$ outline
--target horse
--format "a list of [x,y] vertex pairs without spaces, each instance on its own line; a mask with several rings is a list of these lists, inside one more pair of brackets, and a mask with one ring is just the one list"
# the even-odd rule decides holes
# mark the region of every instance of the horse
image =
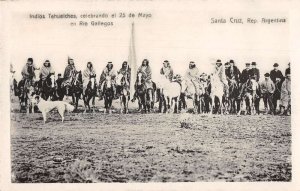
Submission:
[[228,94],[230,109],[229,108],[229,113],[233,114],[233,113],[235,114],[239,112],[240,108],[240,99],[238,99],[240,91],[239,93],[239,85],[236,80],[230,80],[229,83],[229,88],[228,86],[229,94]]
[[[166,113],[172,113],[176,111],[176,107],[178,113],[178,103],[181,93],[181,86],[178,82],[172,81],[171,81],[164,76],[162,75],[160,81],[159,79],[158,88],[160,93],[159,94],[159,111],[162,112],[166,111]],[[162,108],[164,105],[164,110],[162,110]]]
[[85,91],[84,93],[83,91],[83,99],[85,107],[85,108],[84,112],[86,112],[87,108],[87,106],[90,112],[90,106],[89,104],[91,99],[92,101],[92,108],[94,113],[95,111],[95,98],[97,94],[96,76],[97,75],[91,75],[89,79],[89,81],[87,85],[87,87]]
[[151,108],[152,110],[154,106],[154,94],[156,89],[156,85],[153,81],[152,84],[153,89],[147,89],[146,84],[145,78],[142,72],[137,73],[137,77],[135,85],[136,92],[136,96],[138,99],[139,109],[137,110],[142,111],[143,109],[145,113],[150,112]]
[[53,98],[55,91],[56,84],[55,80],[55,76],[54,73],[50,73],[46,78],[43,82],[42,80],[41,87],[41,96],[44,100],[48,100],[50,98],[52,101],[53,99]]
[[106,114],[107,113],[111,114],[112,100],[113,102],[114,96],[114,88],[112,82],[111,76],[106,76],[105,81],[103,83],[103,91],[104,105],[106,110]]
[[[213,111],[214,106],[217,113],[225,114],[229,111],[227,111],[228,107],[226,106],[228,102],[228,92],[225,87],[226,85],[221,82],[218,75],[213,74],[210,76],[211,82],[210,80],[211,86],[211,95],[210,93],[211,101],[211,105],[210,114],[214,113],[213,112]],[[218,107],[216,107],[216,100],[220,101]],[[225,91],[225,96],[224,94]],[[222,110],[225,109],[224,111]]]
[[32,103],[33,99],[32,99],[35,94],[37,94],[36,89],[36,87],[35,87],[37,83],[31,84],[31,80],[29,79],[24,79],[20,81],[18,86],[16,80],[14,83],[14,89],[16,96],[18,96],[20,104],[20,110],[18,111],[22,112],[24,109],[28,114],[30,111],[34,112],[34,105],[33,107],[31,103]]
[[256,114],[255,103],[256,100],[258,96],[257,92],[259,87],[257,81],[256,83],[255,79],[248,79],[247,82],[242,85],[239,97],[241,97],[241,108],[239,112],[238,111],[238,115],[240,115],[242,110],[243,110],[245,104],[246,106],[245,112],[247,112],[251,114],[251,115]]
[[67,93],[66,92],[66,87],[63,86],[63,78],[60,78],[56,80],[56,85],[53,97],[52,98],[53,101],[62,101],[64,97]]
[[83,86],[82,75],[81,71],[79,71],[75,73],[75,77],[73,78],[73,82],[71,87],[70,90],[72,98],[72,102],[75,106],[75,110],[77,110],[78,106],[78,103],[81,96],[83,92]]
[[198,112],[200,109],[200,96],[198,91],[197,93],[196,86],[198,86],[200,85],[196,83],[198,82],[191,81],[193,80],[183,79],[181,83],[181,93],[186,96],[185,97],[189,98],[193,100],[193,113],[198,113]]
[[119,73],[116,77],[116,86],[117,90],[120,94],[120,98],[119,96],[120,102],[120,112],[122,115],[123,111],[126,115],[128,112],[128,105],[130,98],[130,89],[129,91],[130,86],[128,80],[126,79],[126,75]]

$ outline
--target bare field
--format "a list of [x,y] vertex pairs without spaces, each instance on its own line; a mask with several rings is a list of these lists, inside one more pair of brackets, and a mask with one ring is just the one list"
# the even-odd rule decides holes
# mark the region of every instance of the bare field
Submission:
[[[121,114],[85,113],[74,113],[66,114],[65,122],[61,123],[59,115],[54,112],[44,126],[41,113],[28,114],[13,112],[11,116],[11,132],[12,182],[35,182],[39,183],[54,182],[179,182],[202,181],[291,181],[291,118],[287,116],[273,116],[267,115],[247,116],[225,115],[165,114],[152,113],[148,114]],[[184,119],[190,124],[187,128],[182,127],[180,122]]]

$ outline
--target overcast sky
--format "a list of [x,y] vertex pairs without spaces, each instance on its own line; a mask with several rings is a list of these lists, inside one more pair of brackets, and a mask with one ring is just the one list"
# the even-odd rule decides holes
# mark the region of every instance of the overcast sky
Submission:
[[[138,8],[142,12],[152,13],[152,19],[93,19],[91,20],[114,21],[114,27],[71,27],[66,20],[53,20],[49,21],[37,20],[29,20],[27,16],[29,12],[35,12],[26,8],[16,10],[12,15],[12,24],[10,30],[10,43],[11,61],[16,71],[16,77],[19,81],[21,70],[29,56],[39,68],[45,60],[49,59],[57,73],[63,73],[69,55],[74,60],[76,67],[81,70],[85,68],[88,61],[92,62],[99,76],[108,61],[112,61],[116,69],[120,68],[122,62],[128,59],[131,24],[134,20],[135,26],[136,54],[139,66],[144,58],[148,58],[155,78],[159,73],[163,60],[169,60],[176,73],[183,74],[188,67],[189,61],[194,61],[201,72],[211,72],[215,61],[220,58],[224,62],[233,59],[238,67],[243,70],[246,62],[256,61],[262,74],[271,70],[274,63],[278,63],[283,73],[289,61],[289,24],[258,24],[254,25],[246,24],[246,19],[250,17],[258,19],[267,15],[273,15],[272,10],[260,10],[258,6],[239,7],[239,5],[232,6],[232,10],[224,10],[222,6],[211,8],[203,1],[198,6],[194,4],[175,1],[171,4],[148,3],[147,8]],[[120,6],[119,8],[112,6],[106,9],[100,6],[96,7],[82,7],[72,12],[78,14],[86,12],[96,13],[100,11],[109,13],[122,11],[127,12],[134,12],[135,6]],[[228,18],[242,16],[245,24],[241,25],[228,24]],[[211,18],[227,18],[227,24],[210,24]],[[45,9],[49,12],[64,12],[62,7],[58,10],[44,5],[42,9],[36,8],[35,13]],[[283,6],[281,13],[276,12],[276,17],[288,17]],[[96,11],[85,11],[93,8]],[[69,6],[67,10],[73,10]]]

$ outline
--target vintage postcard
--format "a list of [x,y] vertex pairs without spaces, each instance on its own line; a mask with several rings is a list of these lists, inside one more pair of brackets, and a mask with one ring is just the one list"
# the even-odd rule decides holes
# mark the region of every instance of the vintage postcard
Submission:
[[30,190],[223,190],[300,190],[299,177],[299,112],[298,65],[300,48],[299,43],[300,3],[296,1],[246,0],[215,1],[145,0],[100,0],[78,1],[67,0],[63,1],[1,1],[0,6],[1,112],[0,191]]

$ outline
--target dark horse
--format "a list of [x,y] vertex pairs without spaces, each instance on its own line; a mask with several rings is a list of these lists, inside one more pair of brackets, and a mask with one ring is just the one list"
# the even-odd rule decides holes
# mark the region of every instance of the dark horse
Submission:
[[70,87],[70,91],[72,98],[72,102],[75,106],[75,110],[77,110],[78,106],[78,103],[81,96],[83,92],[83,86],[82,75],[81,71],[77,71],[73,80],[71,88]]
[[239,112],[240,108],[240,102],[239,95],[240,91],[239,89],[239,85],[236,80],[230,80],[229,83],[229,96],[228,94],[229,99],[230,111],[228,111],[232,114],[237,114]]
[[90,75],[90,78],[86,89],[84,93],[83,91],[83,99],[85,107],[84,113],[85,112],[86,112],[88,106],[89,112],[90,110],[90,104],[89,106],[90,100],[92,100],[92,104],[93,112],[95,112],[95,98],[97,94],[96,76],[97,75]]
[[72,104],[76,105],[75,106],[75,110],[77,110],[78,106],[78,102],[83,92],[82,81],[82,76],[81,71],[79,71],[74,73],[74,76],[72,76],[70,82],[68,83],[67,84],[65,80],[63,83],[62,79],[57,80],[57,86],[56,91],[54,95],[54,100],[63,100],[64,96],[67,96],[67,100],[69,95],[70,96],[72,97]]
[[18,96],[20,104],[20,112],[26,111],[27,109],[27,113],[29,113],[29,109],[30,101],[31,94],[34,94],[35,93],[35,89],[34,85],[36,84],[31,84],[31,80],[29,79],[24,79],[20,81],[18,86],[16,80],[14,83],[14,87],[15,95]]
[[52,101],[55,93],[56,84],[55,81],[55,77],[54,73],[50,73],[46,78],[44,81],[42,81],[40,85],[41,85],[41,96],[44,100],[48,100],[49,96]]
[[152,82],[153,89],[147,89],[146,86],[144,77],[142,73],[140,71],[137,75],[137,79],[135,85],[136,92],[136,96],[138,99],[139,107],[139,111],[142,111],[142,109],[145,113],[150,112],[150,109],[153,109],[154,105],[154,101],[153,100],[154,96],[154,92],[156,88],[156,84]]
[[103,85],[103,89],[104,105],[106,110],[106,114],[107,113],[111,114],[112,100],[113,102],[114,96],[114,91],[111,76],[106,76],[106,78]]

